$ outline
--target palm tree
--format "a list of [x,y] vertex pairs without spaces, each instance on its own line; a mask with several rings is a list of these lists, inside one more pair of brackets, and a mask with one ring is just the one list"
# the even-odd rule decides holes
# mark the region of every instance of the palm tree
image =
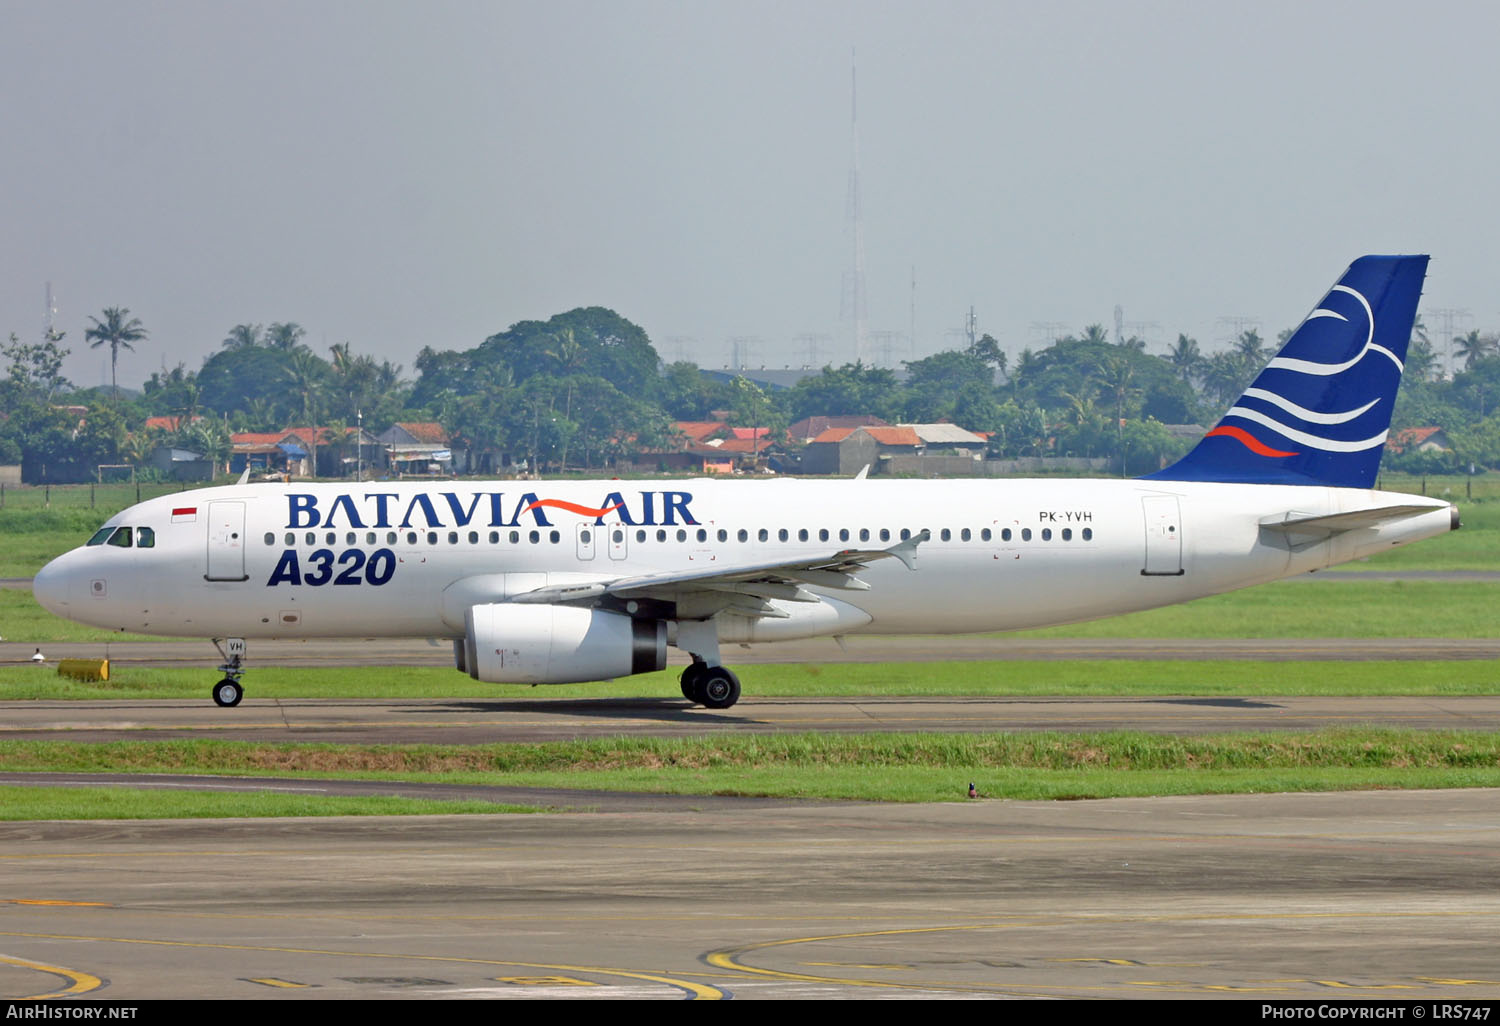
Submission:
[[265,333],[266,341],[269,348],[291,351],[297,349],[306,332],[301,326],[294,322],[279,322],[270,324]]
[[220,345],[225,349],[236,349],[252,347],[259,345],[263,329],[261,325],[239,324],[231,328],[227,336]]
[[110,307],[105,309],[103,322],[91,316],[94,326],[86,330],[85,337],[93,349],[108,344],[111,352],[111,380],[113,396],[118,400],[118,392],[116,375],[118,352],[121,347],[134,352],[133,343],[141,341],[148,337],[148,333],[139,319],[129,317],[129,308]]
[[1166,358],[1180,378],[1189,384],[1201,374],[1205,360],[1195,339],[1180,333],[1175,344],[1169,347]]
[[299,414],[308,426],[311,437],[307,440],[311,448],[311,459],[310,476],[316,477],[317,471],[317,451],[319,428],[318,419],[321,406],[322,379],[326,371],[322,361],[309,350],[299,349],[294,352],[286,372],[290,394],[299,401],[298,406]]
[[1482,359],[1500,350],[1500,337],[1481,335],[1477,329],[1455,338],[1455,357],[1463,360],[1465,369],[1470,371]]
[[1102,344],[1108,344],[1108,333],[1102,324],[1095,324],[1087,325],[1079,339],[1081,341]]

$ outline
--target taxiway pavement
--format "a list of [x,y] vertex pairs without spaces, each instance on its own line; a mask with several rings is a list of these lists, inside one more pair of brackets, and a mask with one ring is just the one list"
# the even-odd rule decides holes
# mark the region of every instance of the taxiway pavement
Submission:
[[0,994],[14,998],[63,995],[126,1001],[151,998],[514,998],[1171,997],[1305,1000],[1499,997],[1493,950],[1500,906],[1492,881],[1500,847],[1500,791],[1473,790],[916,805],[762,803],[665,810],[498,816],[0,824]]
[[1235,697],[910,697],[772,698],[751,695],[728,710],[708,710],[680,698],[568,699],[527,698],[387,700],[309,699],[247,699],[234,709],[217,708],[209,699],[58,701],[0,701],[0,739],[98,741],[199,739],[366,744],[532,742],[622,736],[692,736],[713,733],[780,733],[819,731],[839,733],[1141,730],[1159,733],[1194,734],[1375,725],[1400,728],[1500,731],[1500,696]]

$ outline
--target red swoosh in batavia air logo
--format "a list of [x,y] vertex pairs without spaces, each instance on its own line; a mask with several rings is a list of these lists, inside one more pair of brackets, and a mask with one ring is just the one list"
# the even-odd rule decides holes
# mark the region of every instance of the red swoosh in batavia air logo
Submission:
[[523,512],[528,512],[540,507],[551,508],[558,508],[584,516],[593,517],[601,517],[620,508],[623,504],[602,508],[593,508],[563,500],[549,498],[539,500],[527,506]]
[[1233,438],[1254,452],[1265,457],[1280,458],[1298,455],[1298,453],[1273,449],[1258,440],[1243,429],[1235,426],[1225,426],[1221,425],[1208,432],[1205,437],[1226,436]]

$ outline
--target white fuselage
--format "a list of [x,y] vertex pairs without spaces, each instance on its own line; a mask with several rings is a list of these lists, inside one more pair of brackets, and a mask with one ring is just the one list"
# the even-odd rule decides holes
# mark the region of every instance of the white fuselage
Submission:
[[[911,570],[895,559],[882,559],[858,573],[868,591],[810,589],[825,601],[777,603],[791,614],[782,620],[718,613],[720,639],[731,643],[850,633],[955,633],[1011,630],[1090,619],[1179,602],[1313,570],[1445,532],[1453,526],[1452,506],[1442,501],[1358,489],[1125,480],[709,480],[682,481],[359,483],[225,486],[163,497],[126,509],[105,526],[149,529],[150,548],[98,542],[74,549],[49,564],[36,579],[37,598],[60,616],[111,629],[162,635],[222,638],[462,637],[465,609],[552,585],[813,557],[849,549],[885,549],[926,528]],[[1261,525],[1289,514],[1316,517],[1398,504],[1431,506],[1431,512],[1295,543]]]

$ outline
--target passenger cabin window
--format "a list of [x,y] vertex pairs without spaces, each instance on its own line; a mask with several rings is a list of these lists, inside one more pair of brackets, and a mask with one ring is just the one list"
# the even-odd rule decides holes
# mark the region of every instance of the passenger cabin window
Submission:
[[1068,541],[1072,540],[1072,530],[1069,528],[1064,528],[1061,532],[1062,541]]
[[1050,541],[1052,537],[1052,532],[1050,528],[1044,528],[1041,532],[1041,538],[1045,541]]
[[1032,532],[1030,528],[1023,528],[1021,532],[1021,539],[1024,541],[1030,541],[1032,536]]
[[869,529],[860,529],[859,534],[859,540],[863,542],[870,540],[870,533]]
[[89,540],[85,545],[92,546],[103,545],[113,532],[115,528],[104,527],[97,531]]
[[1081,534],[1082,540],[1087,541],[1092,540],[1093,536],[1092,528],[1083,528]]
[[137,530],[137,547],[144,548],[154,548],[154,530],[148,527],[139,527]]
[[645,543],[647,536],[647,532],[644,530],[637,530],[636,535],[636,541],[639,543]]
[[275,545],[275,535],[271,532],[267,532],[264,537],[265,545],[270,546]]
[[128,527],[118,527],[108,540],[108,544],[117,547],[132,547],[132,530]]
[[780,529],[778,532],[778,539],[783,542],[789,541],[789,531],[786,529]]
[[737,533],[737,540],[743,543],[748,541],[748,531],[745,529],[739,529]]
[[850,538],[850,534],[849,529],[845,528],[839,530],[839,540],[842,542],[847,542]]
[[804,542],[808,541],[809,537],[808,531],[805,529],[799,529],[798,534],[798,540]]

